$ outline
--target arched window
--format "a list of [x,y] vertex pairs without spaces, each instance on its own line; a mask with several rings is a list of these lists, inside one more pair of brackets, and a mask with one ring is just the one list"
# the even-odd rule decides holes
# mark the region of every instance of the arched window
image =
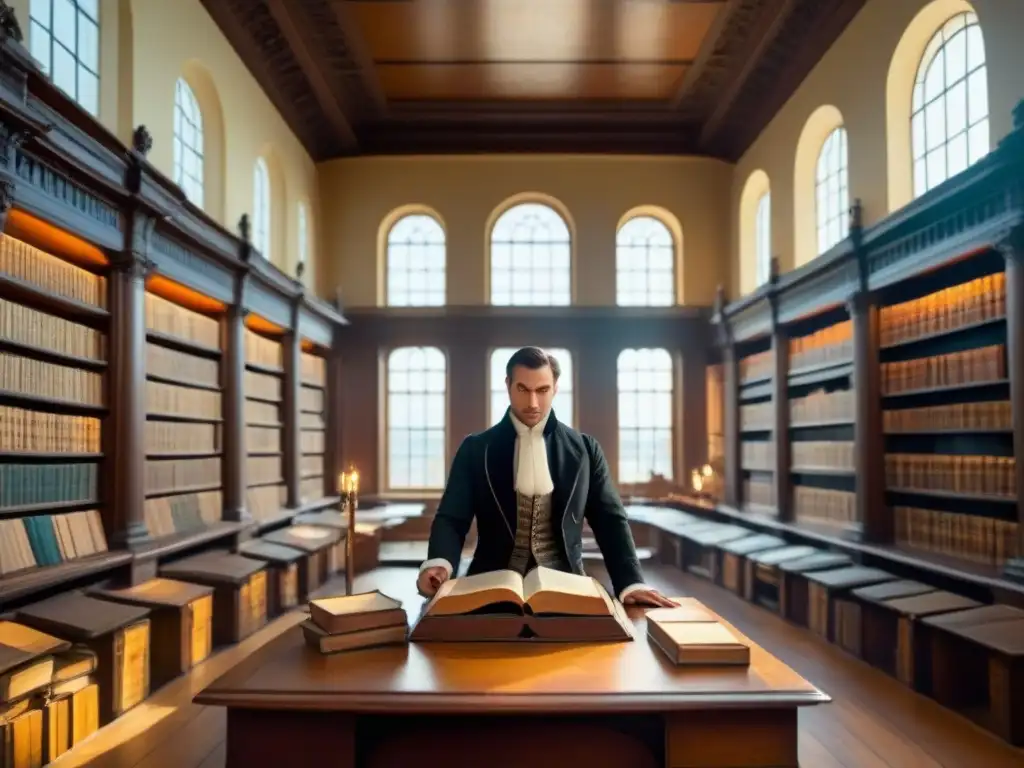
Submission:
[[911,120],[914,188],[916,198],[960,172],[987,154],[990,148],[990,137],[986,58],[981,28],[974,12],[959,13],[945,23],[930,41],[920,63],[914,88]]
[[491,231],[491,304],[525,306],[530,305],[563,306],[571,304],[571,235],[565,220],[550,206],[537,203],[521,203],[510,208],[498,217]]
[[98,115],[99,89],[99,0],[31,0],[29,16],[29,43],[31,53],[54,83],[93,116]]
[[257,159],[254,166],[253,187],[254,192],[252,232],[252,244],[263,257],[270,260],[271,256],[270,251],[271,202],[270,179],[268,167],[263,157]]
[[618,231],[616,242],[617,288],[617,304],[621,306],[669,306],[676,303],[675,276],[675,245],[673,236],[667,226],[658,218],[651,216],[638,216],[628,220]]
[[307,262],[309,245],[308,216],[306,203],[299,201],[297,210],[298,226],[297,263],[304,264]]
[[176,84],[174,114],[174,133],[173,146],[174,180],[193,204],[201,208],[204,202],[203,118],[198,102],[191,88],[183,78],[179,78]]
[[648,481],[653,472],[672,480],[674,459],[673,444],[673,366],[671,357],[665,349],[626,349],[619,354],[617,365],[619,443],[619,483],[639,483]]
[[440,489],[444,487],[446,471],[446,357],[440,349],[433,347],[404,347],[391,350],[387,363],[387,487],[392,490],[407,490]]
[[845,128],[839,126],[829,134],[822,147],[818,159],[816,171],[816,203],[818,246],[818,253],[824,253],[846,236],[848,208],[849,210],[847,136]]
[[765,285],[770,279],[772,254],[771,249],[771,200],[770,191],[763,193],[757,204],[755,220],[755,247],[757,286]]
[[388,231],[386,259],[386,306],[444,306],[446,298],[446,241],[444,229],[434,217],[424,214],[408,214],[397,220]]
[[[556,358],[562,370],[558,382],[558,390],[553,401],[553,407],[558,421],[569,426],[574,424],[574,386],[573,363],[571,353],[565,349],[548,348],[547,352]],[[505,383],[507,362],[517,348],[497,348],[492,351],[490,362],[490,424],[495,424],[501,420],[509,404],[509,398]]]

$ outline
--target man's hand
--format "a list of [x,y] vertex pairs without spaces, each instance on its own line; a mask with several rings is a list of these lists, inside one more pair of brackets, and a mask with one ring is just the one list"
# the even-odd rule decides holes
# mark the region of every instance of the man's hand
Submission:
[[677,607],[679,604],[662,595],[661,593],[653,589],[647,590],[637,590],[626,595],[622,602],[626,605],[640,605],[658,607]]
[[420,593],[428,597],[432,597],[443,583],[448,579],[448,575],[447,570],[443,567],[435,566],[423,570],[419,575],[417,582],[417,587]]

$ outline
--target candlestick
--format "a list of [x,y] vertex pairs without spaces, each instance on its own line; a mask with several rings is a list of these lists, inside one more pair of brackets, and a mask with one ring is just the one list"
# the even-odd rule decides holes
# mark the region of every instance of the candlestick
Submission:
[[346,582],[346,595],[352,595],[355,575],[354,561],[355,557],[355,514],[358,503],[359,473],[351,465],[348,472],[342,472],[339,478],[339,489],[346,512],[346,562],[345,566]]

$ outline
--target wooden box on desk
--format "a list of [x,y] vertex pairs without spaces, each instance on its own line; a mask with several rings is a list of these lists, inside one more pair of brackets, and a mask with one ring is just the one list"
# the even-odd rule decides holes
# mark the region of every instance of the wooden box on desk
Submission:
[[684,527],[679,533],[682,549],[680,566],[684,571],[713,580],[717,561],[716,550],[727,542],[750,536],[750,530],[741,526],[718,523],[708,523]]
[[715,557],[714,580],[722,586],[737,594],[744,594],[744,576],[747,559],[751,554],[784,547],[786,543],[782,538],[768,534],[755,534],[724,542],[719,546]]
[[97,590],[90,593],[94,597],[128,605],[141,606],[150,609],[151,635],[151,688],[156,689],[185,673],[212,653],[214,587],[164,578],[155,578],[132,587],[114,590]]
[[296,525],[265,534],[261,540],[296,549],[304,553],[308,559],[306,584],[300,584],[300,591],[308,595],[317,589],[332,573],[330,550],[341,540],[342,533],[339,529],[316,525]]
[[308,584],[308,575],[307,570],[309,563],[307,554],[297,549],[261,540],[252,540],[239,547],[239,555],[266,563],[268,571],[268,591],[267,606],[268,618],[273,618],[298,605],[299,601],[305,601],[309,595],[303,591],[303,585]]
[[79,592],[69,592],[17,610],[17,621],[58,637],[87,646],[97,657],[96,680],[99,686],[100,702],[99,712],[100,724],[105,725],[143,701],[150,692],[150,612],[147,608],[116,603],[91,597]]
[[213,647],[237,643],[263,626],[267,617],[267,576],[264,563],[239,555],[213,550],[162,566],[159,572],[163,577],[213,587]]
[[781,575],[778,567],[784,563],[801,559],[822,552],[818,548],[806,545],[793,545],[750,554],[745,559],[742,578],[744,599],[763,606],[777,613],[781,613]]
[[922,617],[979,607],[979,603],[969,598],[949,592],[938,590],[916,582],[898,581],[855,590],[854,595],[862,602],[862,658],[870,664],[894,676],[908,686],[924,692],[928,685],[919,679],[928,666],[919,662],[928,658],[927,646],[917,641],[921,634],[916,629]]
[[861,634],[860,605],[851,595],[852,591],[858,588],[896,580],[895,576],[881,570],[853,564],[845,568],[823,571],[817,571],[806,574],[808,585],[808,629],[825,639],[835,643],[859,658],[861,654]]
[[931,695],[944,706],[958,711],[1015,746],[1024,746],[1024,611],[1005,605],[992,605],[926,617],[921,622],[921,627],[927,627],[929,643]]
[[815,554],[779,564],[778,569],[781,576],[780,591],[780,614],[799,626],[808,627],[808,588],[807,575],[814,572],[850,566],[852,559],[846,554],[823,551]]

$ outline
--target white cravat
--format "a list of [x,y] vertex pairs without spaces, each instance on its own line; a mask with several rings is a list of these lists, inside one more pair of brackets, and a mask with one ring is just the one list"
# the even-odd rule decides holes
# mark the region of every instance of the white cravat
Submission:
[[510,413],[510,418],[517,434],[515,478],[515,490],[525,496],[545,496],[553,492],[553,483],[550,473],[544,435],[544,430],[550,413],[535,426],[528,427]]

